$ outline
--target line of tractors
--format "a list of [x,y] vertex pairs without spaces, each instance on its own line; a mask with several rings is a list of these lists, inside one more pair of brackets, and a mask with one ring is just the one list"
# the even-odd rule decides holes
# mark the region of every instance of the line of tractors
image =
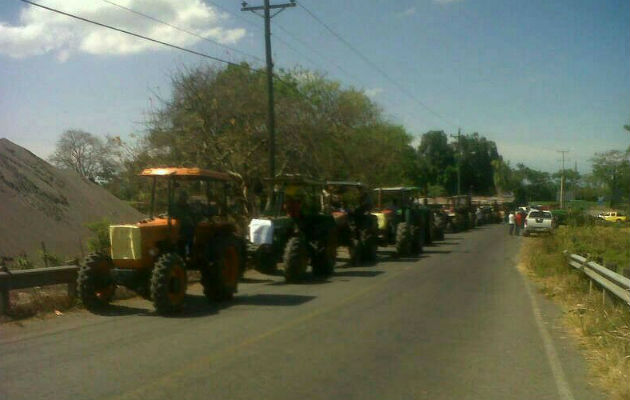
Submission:
[[148,168],[139,174],[150,180],[151,194],[148,217],[136,223],[109,226],[111,247],[108,254],[96,253],[88,255],[80,267],[78,275],[78,293],[85,307],[93,311],[101,310],[111,302],[116,286],[124,286],[151,300],[158,314],[170,314],[182,309],[186,296],[188,271],[199,271],[204,295],[211,301],[225,301],[233,297],[240,279],[249,265],[263,273],[280,273],[277,264],[282,262],[285,281],[290,283],[304,281],[310,264],[313,277],[326,278],[334,273],[338,247],[346,247],[351,265],[372,265],[377,263],[377,246],[395,246],[396,255],[401,257],[416,256],[422,253],[424,245],[444,238],[444,231],[452,232],[469,228],[475,218],[468,195],[452,198],[453,205],[445,210],[441,207],[419,202],[418,187],[392,187],[371,189],[359,182],[343,181],[321,181],[301,175],[283,174],[267,181],[268,195],[257,216],[249,221],[247,230],[238,218],[240,208],[233,195],[234,178],[226,173],[195,168]]

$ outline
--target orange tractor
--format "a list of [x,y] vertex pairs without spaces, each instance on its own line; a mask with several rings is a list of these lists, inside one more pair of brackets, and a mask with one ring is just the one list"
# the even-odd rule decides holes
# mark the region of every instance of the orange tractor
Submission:
[[139,175],[151,178],[151,200],[149,217],[136,223],[110,226],[109,231],[111,246],[109,254],[89,254],[78,272],[78,289],[81,300],[88,309],[95,310],[106,306],[112,299],[116,286],[124,286],[151,300],[157,312],[163,315],[179,311],[183,306],[187,288],[187,270],[199,270],[205,296],[212,301],[230,300],[236,291],[239,275],[245,265],[245,243],[237,234],[236,225],[228,219],[229,209],[234,207],[228,194],[232,179],[229,174],[196,168],[148,168]]

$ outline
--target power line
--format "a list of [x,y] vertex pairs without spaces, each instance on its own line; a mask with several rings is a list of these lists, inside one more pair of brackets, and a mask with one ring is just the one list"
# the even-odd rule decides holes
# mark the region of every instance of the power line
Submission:
[[151,20],[170,27],[177,30],[188,34],[196,37],[203,40],[214,44],[224,48],[238,53],[255,59],[261,62],[264,60],[256,56],[240,50],[236,48],[226,45],[212,39],[205,37],[194,32],[177,26],[147,14],[141,12],[116,3],[109,0],[100,0],[106,3],[137,15]]
[[[220,9],[230,15],[248,24],[258,30],[264,30],[259,25],[252,21],[248,19],[243,17],[239,14],[234,13],[228,9],[211,0],[205,0],[209,3]],[[304,53],[297,49],[279,36],[275,38],[278,42],[282,43],[285,47],[292,51],[299,56],[305,59],[313,65],[317,67],[321,65],[320,64]],[[283,29],[278,24],[275,25]]]
[[[73,14],[39,4],[29,0],[18,0],[31,5],[37,7],[72,18],[109,29],[122,33],[165,46],[219,62],[239,68],[254,72],[257,70],[246,64],[239,64],[200,52],[158,40],[106,24],[95,21]],[[274,78],[283,83],[289,88],[298,94],[313,106],[315,105],[309,97],[293,84],[286,81],[274,73]]]
[[[203,53],[193,50],[161,41],[129,31],[92,20],[73,14],[39,4],[29,0],[18,0],[31,5],[41,8],[85,22],[89,23],[136,37],[182,51],[215,61],[233,66],[239,68],[251,71],[255,71],[255,69],[246,64],[240,64],[236,63]],[[309,100],[307,96],[296,87],[278,76],[279,75],[274,74],[275,78],[287,85],[287,87],[291,88],[306,99]]]
[[415,96],[402,85],[389,76],[385,71],[373,62],[356,48],[316,15],[303,5],[301,3],[297,5],[302,8],[307,14],[327,30],[331,34],[335,37],[360,58],[367,64],[377,71],[388,81],[413,100],[418,104],[435,116],[447,123],[455,126],[458,124],[453,124],[440,114],[432,109],[426,104]]
[[249,66],[236,63],[203,53],[193,50],[172,44],[155,39],[119,28],[92,20],[46,6],[27,0],[18,0],[25,3],[38,7],[63,15],[79,20],[116,31],[149,41],[179,50],[212,60],[248,70],[253,70]]
[[[279,24],[277,22],[275,26],[287,34],[295,41],[301,44],[308,49],[323,59],[327,58],[312,46],[305,41],[296,36],[291,32]],[[357,79],[336,63],[328,61],[333,65],[340,71],[347,76],[353,79]],[[306,57],[309,61],[313,62],[310,58]]]

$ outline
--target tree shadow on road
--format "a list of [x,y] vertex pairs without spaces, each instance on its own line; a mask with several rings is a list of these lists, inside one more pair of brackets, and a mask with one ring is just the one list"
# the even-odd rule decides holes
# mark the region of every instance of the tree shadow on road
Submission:
[[284,294],[255,294],[257,295],[241,296],[235,299],[234,305],[245,305],[268,306],[297,306],[308,302],[316,298],[315,296],[296,295]]
[[448,254],[453,252],[450,250],[440,250],[432,249],[430,250],[425,250],[424,249],[423,254]]
[[100,309],[92,310],[90,312],[96,315],[110,317],[122,316],[137,315],[147,315],[151,314],[151,310],[131,306],[127,306],[118,304],[109,304],[109,305]]
[[374,277],[380,275],[384,273],[384,271],[376,270],[363,271],[359,270],[350,270],[346,271],[341,271],[335,272],[334,276],[337,277]]

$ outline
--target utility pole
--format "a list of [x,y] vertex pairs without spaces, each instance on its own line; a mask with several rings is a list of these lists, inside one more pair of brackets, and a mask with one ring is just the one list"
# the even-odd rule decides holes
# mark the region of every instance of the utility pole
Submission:
[[560,194],[560,208],[563,209],[564,207],[564,191],[565,169],[565,153],[566,153],[570,152],[567,150],[558,150],[557,152],[561,153],[562,155],[562,168],[561,173]]
[[[459,196],[461,193],[461,160],[462,156],[461,149],[461,130],[462,129],[458,128],[457,141],[457,195]],[[454,135],[450,135],[451,137],[455,137]]]
[[[270,178],[275,178],[275,121],[274,100],[273,77],[273,65],[271,47],[271,19],[288,7],[296,7],[296,0],[290,0],[289,3],[270,5],[270,0],[264,0],[263,6],[248,6],[247,2],[243,0],[241,11],[250,11],[260,16],[257,11],[263,11],[262,17],[264,18],[265,34],[266,67],[267,79],[268,108],[267,111],[267,127],[269,134],[269,168]],[[272,16],[271,10],[277,10]]]

